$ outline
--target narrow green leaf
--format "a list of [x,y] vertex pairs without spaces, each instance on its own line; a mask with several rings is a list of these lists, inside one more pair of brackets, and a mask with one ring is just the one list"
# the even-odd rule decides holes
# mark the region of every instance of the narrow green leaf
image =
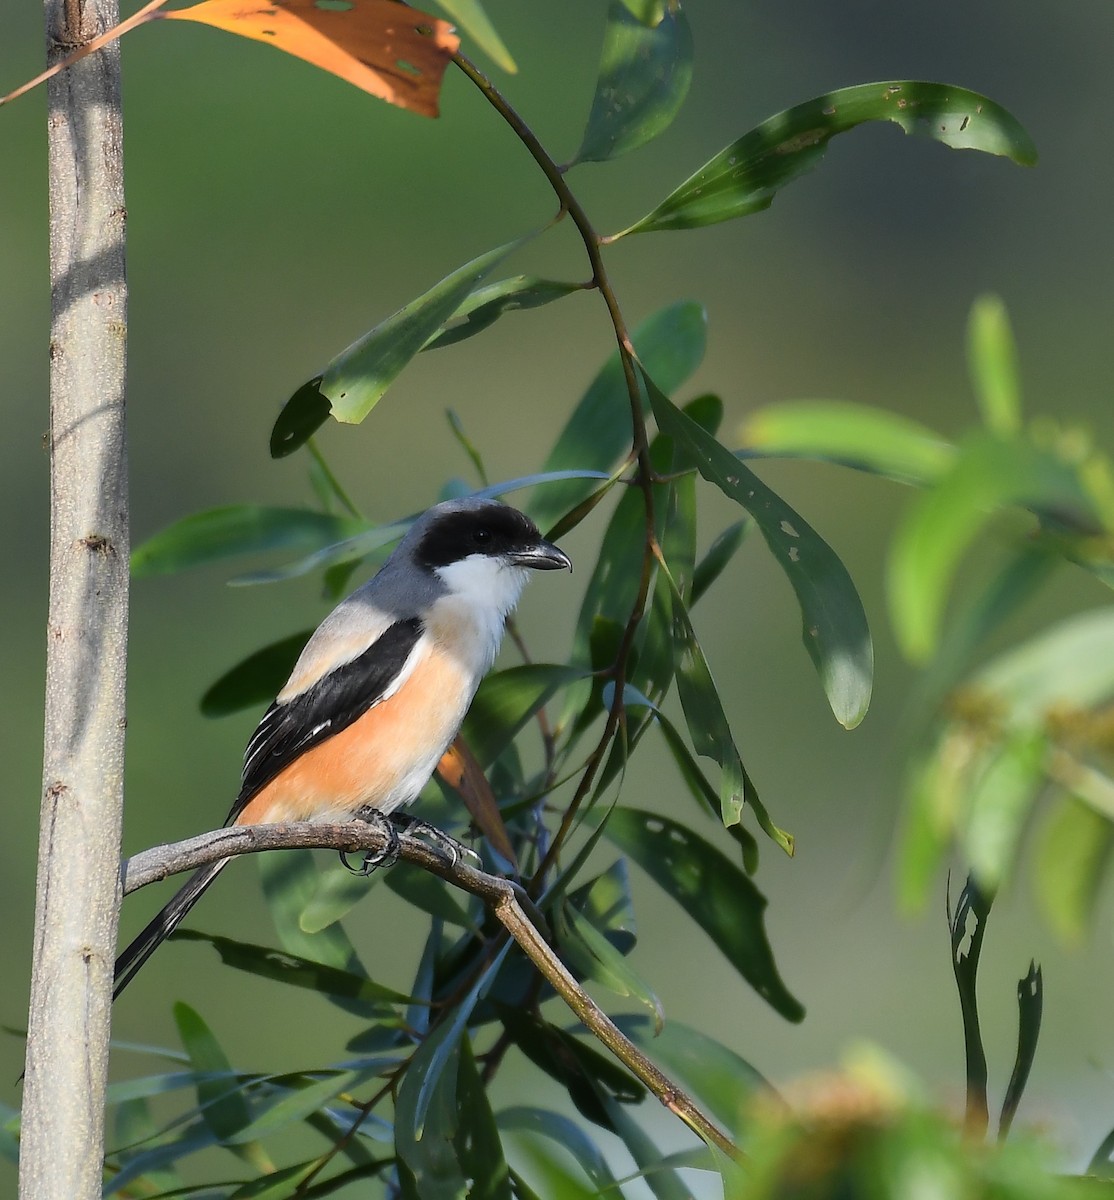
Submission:
[[483,52],[505,72],[513,74],[517,72],[517,66],[508,49],[478,0],[437,0],[438,5],[445,11],[467,36],[474,40]]
[[634,149],[662,133],[674,119],[686,96],[691,82],[693,46],[687,18],[678,5],[666,11],[654,25],[644,23],[628,9],[623,0],[612,0],[609,10],[596,89],[583,140],[572,162],[604,161]]
[[955,460],[955,448],[937,433],[906,417],[880,409],[848,402],[828,401],[794,401],[775,404],[749,412],[740,429],[741,457],[798,458],[831,462],[907,483],[923,485],[936,481]]
[[819,674],[834,715],[847,729],[856,726],[867,712],[872,684],[873,650],[863,605],[843,564],[823,539],[784,501],[710,435],[679,411],[643,370],[658,426],[693,453],[701,475],[750,512],[796,593],[802,610],[804,644]]
[[226,672],[207,689],[200,701],[200,710],[205,717],[219,717],[269,702],[283,687],[313,630],[306,629],[272,643],[253,653]]
[[1078,944],[1086,932],[1114,842],[1114,824],[1075,796],[1067,795],[1056,803],[1042,832],[1035,869],[1037,895],[1046,917],[1065,941]]
[[692,1200],[692,1189],[686,1185],[676,1171],[664,1165],[663,1156],[657,1142],[619,1105],[608,1099],[604,1099],[616,1130],[638,1168],[642,1178],[657,1200]]
[[[545,471],[590,467],[608,472],[631,444],[631,404],[620,356],[616,349],[591,384],[556,441],[545,463]],[[696,302],[678,302],[649,318],[636,329],[632,340],[641,361],[666,392],[671,392],[682,384],[703,360],[706,342],[706,313]],[[591,487],[571,482],[531,498],[529,510],[540,527],[547,528],[588,495]]]
[[492,270],[526,239],[519,239],[483,254],[457,270],[375,327],[333,359],[323,374],[319,390],[330,401],[333,417],[344,423],[359,423],[367,416],[409,362]]
[[642,23],[649,26],[655,25],[663,19],[666,9],[666,0],[624,0],[625,7]]
[[574,1121],[563,1115],[540,1108],[527,1106],[516,1106],[501,1111],[495,1116],[498,1126],[507,1131],[544,1137],[560,1147],[573,1157],[590,1181],[602,1192],[615,1186],[616,1181],[604,1154],[587,1133]]
[[375,872],[368,876],[361,876],[341,866],[329,869],[321,869],[318,874],[316,888],[298,916],[299,927],[305,934],[316,934],[341,920],[359,903],[367,896],[370,890],[382,877],[382,872]]
[[1007,736],[994,751],[974,782],[968,800],[968,822],[962,838],[965,853],[972,875],[985,895],[993,896],[1011,869],[1017,855],[1022,833],[1037,794],[1044,784],[1044,763],[1048,747],[1046,735],[1040,731],[1022,730]]
[[[123,1105],[186,1088],[194,1088],[203,1083],[219,1083],[229,1088],[235,1085],[256,1080],[258,1076],[228,1070],[199,1072],[190,1070],[114,1082],[107,1087],[106,1106]],[[118,1136],[117,1142],[120,1147],[126,1148],[145,1140],[147,1136],[124,1139]]]
[[1019,980],[1017,992],[1019,1013],[1018,1041],[1014,1066],[1004,1098],[1000,1115],[998,1135],[999,1142],[1003,1142],[1008,1135],[1025,1089],[1035,1056],[1041,1024],[1043,1007],[1043,981],[1041,968],[1032,960],[1027,975]]
[[780,978],[764,928],[764,911],[768,903],[750,879],[717,850],[686,827],[658,815],[618,806],[612,813],[605,834],[648,873],[708,935],[744,979],[780,1014],[794,1023],[803,1019],[804,1010]]
[[979,432],[962,440],[954,466],[927,492],[916,498],[905,514],[893,540],[887,575],[891,615],[899,642],[907,656],[918,663],[927,660],[936,648],[946,595],[962,555],[995,510],[1015,505],[1085,532],[1102,532],[1105,518],[1074,465],[1060,458],[1054,451],[1023,440],[1005,440]]
[[317,892],[321,873],[310,850],[290,850],[257,855],[264,893],[280,943],[288,953],[354,974],[365,974],[350,940],[340,925],[331,925],[309,935],[301,926],[301,916]]
[[198,1120],[178,1129],[163,1142],[131,1158],[105,1184],[102,1194],[104,1200],[123,1191],[134,1181],[177,1162],[191,1154],[217,1144],[218,1138],[203,1120]]
[[461,1119],[454,1143],[458,1161],[465,1177],[469,1181],[468,1200],[511,1200],[512,1194],[508,1168],[498,1127],[490,1106],[487,1089],[477,1069],[469,1039],[463,1039],[457,1075],[457,1107]]
[[760,211],[768,207],[779,190],[820,161],[831,138],[868,121],[885,120],[898,124],[906,133],[923,135],[957,149],[975,149],[1007,157],[1024,166],[1036,163],[1036,152],[1029,137],[1011,114],[989,99],[966,89],[929,82],[900,81],[871,83],[827,93],[770,118],[721,151],[646,216],[610,240],[631,233],[702,226]]
[[643,1005],[649,1012],[658,1030],[663,1027],[665,1018],[660,999],[615,947],[593,924],[569,905],[564,911],[571,924],[561,930],[560,945],[572,964],[582,975],[595,980],[619,996],[628,997]]
[[306,509],[239,505],[213,509],[191,515],[174,523],[143,543],[131,553],[131,572],[136,577],[169,574],[229,557],[280,550],[302,550],[324,546],[350,536],[365,527],[363,522],[350,517],[327,514]]
[[396,1065],[397,1060],[385,1059],[357,1069],[333,1070],[323,1073],[323,1077],[315,1079],[308,1076],[297,1077],[288,1088],[276,1089],[271,1098],[273,1102],[259,1106],[252,1121],[232,1135],[230,1141],[234,1144],[270,1136],[292,1124],[304,1120],[343,1092],[349,1092],[376,1078],[380,1078]]
[[457,1106],[457,1081],[463,1024],[445,1020],[426,1039],[414,1054],[399,1090],[395,1116],[395,1150],[413,1178],[413,1193],[423,1200],[457,1200],[466,1194],[466,1183],[454,1144],[461,1115]]
[[298,388],[284,405],[272,429],[269,442],[269,451],[272,459],[280,459],[293,453],[310,440],[320,427],[324,425],[331,413],[330,401],[321,393],[322,375],[317,375]]
[[672,601],[674,642],[677,661],[676,676],[678,691],[692,743],[697,753],[713,759],[721,767],[720,808],[725,827],[738,824],[744,802],[750,806],[763,830],[789,854],[793,853],[793,838],[772,823],[742,762],[708,664],[680,595],[668,571],[662,566],[659,570],[673,588]]
[[636,923],[627,860],[619,857],[610,867],[588,883],[570,893],[568,902],[585,918],[623,955],[627,955],[636,943]]
[[311,990],[331,998],[361,1002],[360,1012],[385,1018],[392,1017],[391,1005],[413,1003],[413,998],[375,983],[364,975],[323,964],[318,961],[268,947],[186,929],[176,931],[173,937],[177,939],[207,942],[215,948],[224,964],[279,983]]
[[368,529],[279,567],[244,573],[228,580],[229,586],[249,586],[279,582],[302,576],[318,570],[331,569],[347,566],[352,567],[402,538],[411,521],[405,521]]
[[424,870],[403,863],[386,874],[386,881],[389,889],[419,910],[459,927],[475,932],[477,928],[476,923],[456,898],[457,892],[443,881]]
[[968,360],[972,381],[984,424],[990,432],[1007,437],[1019,433],[1021,428],[1020,395],[1016,349],[1004,303],[998,296],[986,295],[978,298],[972,308],[968,329]]
[[185,1002],[177,1002],[173,1007],[174,1017],[183,1046],[189,1055],[193,1069],[198,1074],[197,1097],[203,1120],[217,1138],[227,1143],[251,1122],[251,1113],[243,1094],[237,1090],[230,1091],[226,1082],[211,1077],[232,1073],[231,1064],[213,1033],[201,1016]]
[[457,308],[449,322],[430,338],[421,349],[428,350],[443,348],[467,339],[485,330],[506,313],[540,307],[576,292],[585,290],[585,284],[545,279],[534,276],[518,275],[484,285],[473,290]]
[[320,1158],[315,1158],[271,1172],[257,1179],[247,1182],[230,1194],[226,1200],[277,1200],[292,1196],[292,1190],[319,1166]]
[[482,484],[486,486],[490,482],[481,452],[468,435],[461,419],[452,408],[446,410],[446,416],[453,435],[470,460]]
[[645,1050],[674,1077],[689,1087],[696,1097],[726,1129],[740,1129],[742,1115],[756,1097],[761,1096],[765,1102],[776,1103],[778,1098],[774,1089],[755,1067],[725,1045],[702,1032],[671,1018],[659,1035],[655,1034],[652,1024],[644,1015],[617,1016],[616,1024],[638,1045]]
[[690,605],[695,605],[718,579],[744,541],[754,523],[749,519],[745,518],[730,525],[717,536],[705,554],[695,566],[693,574],[690,601]]

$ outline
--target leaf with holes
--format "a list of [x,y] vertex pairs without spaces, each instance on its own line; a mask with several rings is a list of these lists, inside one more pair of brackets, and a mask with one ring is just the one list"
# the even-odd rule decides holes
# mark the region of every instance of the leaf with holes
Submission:
[[668,128],[686,97],[691,82],[693,46],[687,18],[679,6],[668,9],[656,24],[650,25],[638,19],[621,0],[612,0],[609,10],[596,89],[583,140],[572,162],[604,161],[635,149]]
[[438,100],[443,73],[460,43],[449,24],[414,9],[402,8],[389,0],[206,0],[190,8],[155,13],[151,16],[202,23],[275,46],[354,85],[387,102],[430,117],[438,116]]
[[708,935],[744,979],[781,1015],[794,1023],[803,1019],[804,1009],[787,988],[779,975],[764,927],[764,912],[768,902],[749,878],[715,848],[678,823],[652,813],[617,806],[610,815],[605,834],[652,877]]
[[847,728],[854,728],[864,717],[870,701],[873,671],[873,649],[864,608],[847,570],[833,550],[799,514],[693,420],[676,408],[642,365],[642,372],[659,427],[692,455],[701,475],[752,514],[777,562],[794,588],[802,611],[802,640],[817,670],[834,715]]
[[929,82],[904,81],[871,83],[830,92],[774,116],[722,150],[646,216],[610,240],[635,232],[699,227],[767,209],[779,190],[817,164],[833,137],[868,121],[892,121],[907,133],[922,135],[957,149],[968,148],[1005,156],[1025,166],[1036,162],[1036,152],[1029,137],[1011,114],[988,98],[961,88]]

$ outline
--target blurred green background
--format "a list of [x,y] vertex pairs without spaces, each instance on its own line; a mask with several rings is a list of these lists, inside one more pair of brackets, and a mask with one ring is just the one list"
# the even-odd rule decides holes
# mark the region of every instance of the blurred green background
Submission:
[[[1105,122],[1114,10],[1100,0],[1067,5],[699,0],[688,8],[697,48],[693,88],[681,116],[660,140],[614,164],[579,167],[570,178],[600,230],[623,228],[730,140],[773,113],[830,88],[890,77],[940,79],[985,92],[1019,116],[1042,153],[1036,170],[903,137],[894,126],[865,127],[834,143],[820,169],[787,190],[768,213],[708,229],[631,238],[608,254],[617,291],[632,324],[679,297],[702,300],[710,314],[709,356],[683,397],[712,389],[726,400],[728,431],[753,406],[788,398],[845,398],[905,412],[951,435],[975,419],[964,367],[963,332],[971,299],[986,289],[1004,295],[1020,342],[1026,408],[1078,421],[1114,444],[1109,136]],[[266,440],[280,404],[344,345],[468,258],[548,218],[554,204],[523,149],[462,77],[449,71],[436,123],[388,107],[298,61],[206,28],[155,23],[124,38],[131,342],[132,513],[136,542],[198,507],[310,500],[303,457],[271,462]],[[913,681],[890,640],[882,598],[882,552],[905,492],[834,468],[780,463],[758,469],[835,547],[856,577],[875,630],[879,671],[872,714],[854,734],[835,725],[799,641],[799,615],[787,584],[754,538],[697,618],[750,771],[777,821],[798,836],[794,862],[766,844],[757,882],[770,898],[768,925],[784,978],[810,1011],[799,1028],[775,1016],[647,881],[641,881],[638,968],[660,991],[668,1015],[707,1029],[777,1082],[831,1062],[850,1041],[873,1037],[924,1074],[949,1102],[961,1096],[962,1040],[949,963],[942,878],[931,911],[915,921],[895,915],[890,860],[900,803],[903,703]],[[0,750],[10,822],[0,852],[8,969],[0,975],[0,1021],[22,1026],[29,964],[38,801],[47,555],[45,97],[41,90],[0,112],[0,358],[6,395],[0,483],[8,524],[2,632],[6,695]],[[324,448],[360,505],[385,520],[430,504],[447,476],[468,473],[442,414],[453,406],[499,479],[537,470],[566,416],[611,347],[601,300],[587,293],[535,313],[513,314],[476,340],[419,358],[363,427],[325,430]],[[267,641],[316,622],[328,608],[312,582],[230,590],[219,569],[136,584],[133,597],[126,853],[218,825],[237,789],[241,750],[257,714],[211,723],[196,711],[201,691],[230,664]],[[1114,1122],[1109,896],[1087,944],[1065,950],[1037,918],[1023,873],[995,908],[983,960],[984,1022],[997,1096],[1008,1078],[1015,1027],[1014,985],[1034,955],[1045,964],[1045,1031],[1021,1119],[1050,1127],[1070,1165],[1082,1164]],[[186,944],[164,948],[118,1006],[119,1038],[175,1044],[170,1003],[180,997],[201,1010],[244,1068],[278,1070],[338,1060],[353,1023],[325,1004],[216,967],[211,950]],[[539,7],[489,0],[488,9],[520,64],[518,76],[496,79],[559,160],[574,151],[591,101],[604,0]],[[425,925],[381,888],[349,923],[374,977],[406,988]],[[602,520],[568,540],[582,572],[528,591],[521,623],[538,657],[563,657]],[[270,936],[251,861],[224,876],[191,923],[257,941]],[[0,91],[41,70],[41,18],[35,6],[3,1]],[[1081,574],[1061,579],[1012,631],[1109,600],[1099,585]],[[672,766],[651,752],[627,780],[627,801],[668,810],[681,796]],[[587,272],[570,230],[563,227],[510,266],[579,279]],[[134,932],[162,899],[151,891],[126,902],[122,933]],[[0,1041],[0,1079],[15,1080],[23,1053],[16,1037]],[[705,538],[733,516],[707,491]],[[116,1074],[139,1074],[148,1063],[119,1053]]]

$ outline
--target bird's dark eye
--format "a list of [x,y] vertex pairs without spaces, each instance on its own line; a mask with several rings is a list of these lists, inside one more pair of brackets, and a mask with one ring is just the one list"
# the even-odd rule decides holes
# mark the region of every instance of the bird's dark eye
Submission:
[[486,546],[492,541],[492,535],[490,531],[486,529],[477,529],[472,532],[471,538],[474,544],[480,546]]

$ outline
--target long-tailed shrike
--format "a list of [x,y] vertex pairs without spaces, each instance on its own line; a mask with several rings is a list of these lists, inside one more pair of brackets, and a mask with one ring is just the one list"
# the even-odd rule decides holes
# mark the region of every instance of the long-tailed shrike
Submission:
[[[225,824],[265,824],[298,821],[342,821],[365,809],[387,815],[417,797],[456,735],[479,684],[497,656],[507,617],[517,603],[530,569],[572,568],[568,555],[542,537],[529,517],[496,501],[471,498],[441,503],[420,516],[378,573],[327,616],[305,646],[288,681],[262,719],[246,748],[241,788]],[[228,858],[200,868],[127,948],[116,962],[115,991],[117,996],[160,943],[169,936],[228,862]]]

